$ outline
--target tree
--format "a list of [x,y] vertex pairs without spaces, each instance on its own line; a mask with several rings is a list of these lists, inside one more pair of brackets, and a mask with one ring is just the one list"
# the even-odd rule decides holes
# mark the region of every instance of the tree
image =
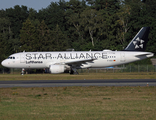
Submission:
[[149,43],[148,41],[147,47],[147,51],[150,51],[155,53],[156,49],[155,48],[156,43],[155,39],[156,37],[155,33],[156,29],[155,30],[156,25],[155,18],[156,20],[155,9],[156,11],[155,4],[156,6],[156,1],[151,0],[147,0],[139,1],[141,0],[136,0],[130,1],[132,0],[126,0],[125,3],[130,6],[130,14],[129,18],[130,18],[128,25],[129,28],[130,26],[129,32],[124,35],[126,35],[125,37],[127,44],[134,36],[132,35],[135,35],[140,28],[144,26],[150,26]]
[[140,21],[142,25],[146,26],[150,26],[149,43],[148,41],[147,47],[147,51],[152,51],[150,52],[156,53],[156,46],[155,48],[156,44],[156,33],[155,35],[156,29],[156,15],[155,13],[156,9],[155,5],[156,7],[156,1],[154,0],[144,0],[143,2],[143,6],[141,10],[142,10],[141,13],[142,17],[140,17]]
[[21,44],[21,50],[24,51],[37,51],[38,49],[37,44],[38,46],[37,42],[38,44],[38,32],[37,32],[35,27],[29,19],[27,19],[26,22],[23,23],[23,26],[20,32],[20,34],[21,40],[20,38]]
[[92,45],[94,48],[94,39],[98,40],[99,38],[100,37],[95,38],[94,35],[97,31],[98,27],[99,19],[97,18],[99,18],[96,10],[94,9],[88,9],[84,11],[81,13],[81,24],[84,28],[85,31],[89,31],[87,32],[89,33]]
[[52,50],[53,46],[52,47],[52,42],[50,41],[52,41],[50,37],[50,31],[51,33],[50,28],[49,30],[46,24],[45,24],[44,20],[38,25],[37,29],[38,33],[38,40],[36,44],[38,44],[36,46],[38,47],[36,48],[38,52],[39,51],[48,51]]
[[0,51],[1,57],[0,55],[0,60],[2,60],[7,57],[14,52],[16,52],[16,48],[15,43],[13,37],[13,33],[12,33],[10,25],[11,25],[10,21],[5,17],[0,17],[0,44],[1,46]]
[[131,12],[130,11],[131,9],[129,5],[124,3],[123,1],[120,6],[120,9],[118,13],[117,11],[117,15],[119,19],[117,21],[119,24],[120,25],[118,30],[118,34],[117,34],[121,44],[124,49],[125,47],[125,42],[126,44],[125,40],[126,41],[125,39],[125,35],[128,31],[130,27],[129,25],[128,27],[129,21],[130,23],[130,18]]
[[[65,29],[64,26],[65,23],[64,22],[65,9],[64,6],[65,8],[64,2],[61,2],[60,0],[59,4],[55,2],[51,2],[51,4],[45,9],[40,10],[38,14],[38,18],[40,21],[44,20],[46,25],[47,25],[50,30],[56,29],[55,28],[55,27],[57,24],[61,26],[61,29],[65,30],[63,29]],[[61,5],[61,6],[59,5],[60,3]]]
[[74,50],[83,50],[80,48],[84,48],[85,47],[80,47],[84,44],[85,40],[84,41],[85,34],[84,29],[80,24],[81,20],[82,21],[80,17],[81,12],[87,7],[85,3],[85,1],[73,0],[69,0],[71,1],[67,2],[66,6],[67,9],[65,13],[65,18],[67,22],[66,23],[66,29],[68,30],[64,32],[67,34],[68,38],[68,44],[72,46],[69,47],[76,49]]
[[21,38],[19,37],[20,31],[20,30],[22,27],[23,21],[24,23],[28,16],[28,11],[26,6],[22,6],[20,7],[19,5],[15,5],[17,6],[13,6],[15,7],[13,8],[6,9],[6,15],[9,19],[11,23],[12,30],[14,35],[14,38]]
[[119,41],[117,35],[118,29],[117,29],[119,26],[118,21],[117,23],[118,18],[116,13],[119,11],[119,1],[117,0],[96,0],[95,3],[94,8],[95,6],[95,8],[98,12],[100,21],[99,24],[99,28],[97,34],[98,32],[99,39],[98,44],[99,42],[98,47],[99,45],[101,49],[107,49],[118,50],[120,43],[119,45]]
[[19,33],[20,35],[20,30],[22,27],[23,22],[27,19],[28,15],[28,11],[26,6],[22,6],[20,7],[19,5],[15,5],[17,6],[14,6],[14,8],[10,8],[6,9],[5,13],[5,17],[10,21],[10,27],[12,35],[12,40],[9,42],[13,45],[12,46],[8,48],[13,48],[11,52],[7,53],[10,54],[11,54],[19,51],[20,47],[20,38]]
[[29,14],[28,18],[31,20],[32,24],[36,27],[40,24],[40,22],[37,17],[38,16],[37,11],[31,8],[29,10]]
[[57,24],[55,29],[52,31],[51,32],[51,44],[50,44],[53,51],[63,51],[67,49],[68,48],[68,44],[66,39],[66,35],[64,34],[63,33],[60,28],[58,24]]

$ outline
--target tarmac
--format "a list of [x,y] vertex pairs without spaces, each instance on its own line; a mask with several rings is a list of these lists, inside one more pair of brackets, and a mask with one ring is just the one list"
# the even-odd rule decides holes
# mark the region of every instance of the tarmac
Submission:
[[82,87],[89,86],[156,86],[156,79],[109,79],[97,80],[99,79],[95,80],[87,80],[83,79],[85,80],[25,80],[9,81],[0,81],[0,88],[18,87],[60,87],[77,86],[84,86]]

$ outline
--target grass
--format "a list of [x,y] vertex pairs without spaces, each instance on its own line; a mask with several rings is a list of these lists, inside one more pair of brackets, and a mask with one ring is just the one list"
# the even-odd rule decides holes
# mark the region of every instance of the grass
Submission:
[[[80,120],[78,119],[85,120],[102,120],[100,119],[110,120],[114,119],[119,120],[123,120],[127,119],[128,120],[132,119],[137,120],[143,119],[144,120],[152,120],[156,119],[156,114],[155,116],[156,108],[156,87],[110,87],[96,87],[92,86],[90,87],[59,87],[37,88],[20,88],[16,87],[10,88],[0,88],[0,120],[22,120],[20,119],[27,120],[43,120],[47,119],[52,120],[50,119],[61,120]],[[77,80],[86,79],[84,80],[91,79],[156,79],[156,73],[152,72],[140,72],[138,73],[82,73],[78,75],[60,74],[30,74],[26,75],[10,74],[0,74],[0,80]]]
[[156,79],[156,73],[154,72],[139,72],[134,73],[81,73],[78,75],[71,75],[67,73],[68,74],[29,74],[25,75],[15,74],[0,74],[0,80],[82,80],[86,79],[84,80],[93,79]]
[[93,86],[89,87],[60,87],[38,88],[0,88],[0,119],[3,120],[22,120],[20,119],[27,120],[43,120],[47,119],[52,120],[50,119],[61,120],[80,120],[78,119],[85,120],[99,120],[103,119],[110,120],[114,119],[119,120],[123,120],[127,119],[128,120],[132,119],[137,120],[149,120],[156,119],[156,113],[155,115],[156,109],[156,87],[96,87]]

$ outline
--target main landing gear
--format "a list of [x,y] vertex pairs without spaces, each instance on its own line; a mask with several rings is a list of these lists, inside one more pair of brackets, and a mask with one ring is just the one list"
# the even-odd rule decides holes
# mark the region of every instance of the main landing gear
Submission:
[[70,73],[71,74],[76,74],[74,75],[79,74],[75,68],[71,68]]

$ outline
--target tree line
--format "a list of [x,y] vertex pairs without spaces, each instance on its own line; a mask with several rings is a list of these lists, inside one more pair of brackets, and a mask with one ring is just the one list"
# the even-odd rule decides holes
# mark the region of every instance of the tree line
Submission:
[[69,48],[73,48],[77,51],[101,50],[106,49],[117,50],[121,50],[126,47],[126,46],[135,35],[139,31],[141,27],[146,26],[150,26],[151,28],[149,36],[149,41],[147,47],[147,51],[150,51],[156,53],[156,13],[155,15],[156,7],[156,0],[81,0],[83,1],[75,0],[71,0],[67,2],[63,0],[58,1],[60,2],[52,2],[47,8],[37,11],[32,8],[28,8],[27,6],[21,6],[17,5],[12,8],[8,8],[4,10],[0,10],[0,61],[6,58],[13,53],[25,51],[63,51]]

